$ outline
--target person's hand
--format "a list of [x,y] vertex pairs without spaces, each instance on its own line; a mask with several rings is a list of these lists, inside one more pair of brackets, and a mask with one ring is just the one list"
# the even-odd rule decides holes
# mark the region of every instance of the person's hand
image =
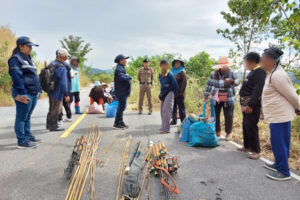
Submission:
[[65,99],[66,102],[69,102],[70,101],[70,97],[68,96],[66,96]]
[[15,98],[15,100],[16,100],[22,103],[27,104],[30,102],[30,99],[26,96],[17,95]]
[[253,110],[250,106],[246,106],[245,108],[245,112],[246,114],[250,114],[254,111]]
[[38,93],[38,99],[41,99],[42,95],[41,93]]
[[233,79],[231,78],[226,78],[225,81],[229,86],[233,81]]

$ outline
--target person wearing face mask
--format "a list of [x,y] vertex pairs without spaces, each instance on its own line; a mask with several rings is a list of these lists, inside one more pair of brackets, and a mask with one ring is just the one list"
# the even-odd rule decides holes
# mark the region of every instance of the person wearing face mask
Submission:
[[244,145],[242,148],[238,148],[239,151],[246,152],[250,152],[248,158],[253,159],[257,159],[260,157],[260,153],[261,149],[260,150],[259,131],[258,124],[261,112],[261,96],[265,81],[266,76],[266,72],[259,66],[260,59],[260,55],[255,52],[249,52],[244,58],[244,63],[247,70],[250,70],[250,72],[245,80],[239,93],[240,95],[240,101],[243,114],[243,135]]
[[264,50],[261,59],[261,67],[268,73],[263,90],[262,99],[262,103],[264,118],[265,121],[269,123],[270,133],[270,140],[275,160],[274,164],[269,164],[265,163],[264,167],[271,171],[265,175],[270,179],[280,181],[290,179],[290,172],[288,163],[290,147],[291,131],[291,121],[295,118],[295,114],[300,115],[300,99],[296,92],[295,88],[293,86],[292,82],[285,71],[280,65],[280,59],[284,52],[277,48],[269,48]]
[[179,91],[176,97],[175,95],[173,110],[171,125],[176,125],[177,123],[177,109],[178,107],[181,123],[186,117],[186,113],[184,101],[186,92],[187,80],[186,72],[185,71],[184,66],[184,62],[180,59],[174,59],[172,62],[172,68],[171,72],[175,78],[178,84],[179,90]]
[[37,103],[38,97],[42,92],[42,90],[37,72],[37,68],[30,56],[32,50],[32,46],[39,46],[34,44],[30,38],[26,36],[18,37],[16,44],[18,46],[14,49],[11,57],[8,61],[9,69],[9,73],[11,77],[13,82],[12,89],[12,96],[15,102],[16,107],[15,131],[18,142],[18,148],[35,148],[37,142],[40,142],[40,140],[34,137],[31,132],[31,116]]

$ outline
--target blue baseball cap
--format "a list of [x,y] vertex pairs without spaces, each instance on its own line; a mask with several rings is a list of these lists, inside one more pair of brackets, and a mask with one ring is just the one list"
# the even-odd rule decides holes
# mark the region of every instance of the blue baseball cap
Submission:
[[38,45],[33,43],[31,39],[32,38],[30,38],[26,36],[22,36],[18,38],[16,42],[18,46],[19,45],[23,45],[34,46],[40,46]]
[[119,63],[120,60],[124,59],[128,59],[129,57],[130,56],[125,56],[122,54],[118,54],[120,55],[117,55],[114,61],[115,63]]

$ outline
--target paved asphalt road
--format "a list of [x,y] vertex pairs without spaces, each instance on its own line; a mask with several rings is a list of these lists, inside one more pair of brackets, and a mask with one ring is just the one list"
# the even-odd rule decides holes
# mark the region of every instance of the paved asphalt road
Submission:
[[[133,138],[130,152],[132,152],[137,141],[141,140],[144,147],[149,139],[155,142],[160,140],[165,142],[171,155],[176,155],[180,157],[180,166],[176,181],[181,191],[176,200],[197,200],[201,199],[212,200],[300,200],[300,183],[293,179],[287,182],[274,182],[265,177],[267,170],[263,168],[262,160],[254,161],[247,159],[247,155],[236,151],[233,145],[224,141],[220,141],[220,146],[212,149],[204,148],[194,148],[188,147],[183,143],[178,142],[178,135],[173,128],[173,133],[166,135],[160,135],[158,131],[160,123],[160,114],[155,112],[152,116],[144,115],[140,116],[132,112],[127,112],[124,119],[130,126],[129,130],[118,131],[112,129],[113,119],[109,119],[102,115],[87,115],[65,139],[60,137],[63,132],[52,133],[45,130],[45,118],[48,107],[48,100],[40,100],[32,117],[32,133],[43,140],[36,149],[17,149],[15,136],[13,131],[14,123],[15,107],[0,108],[0,200],[64,200],[69,183],[64,180],[63,172],[71,153],[74,144],[77,137],[83,134],[90,125],[95,124],[99,126],[103,133],[103,138],[100,144],[99,155],[115,135],[125,135],[132,134]],[[118,177],[119,158],[125,139],[118,139],[101,161],[96,173],[96,199],[109,200],[115,199]],[[151,192],[153,200],[161,200],[160,191],[161,186],[157,178],[151,178]],[[86,88],[81,94],[82,102],[82,110],[87,108],[88,100],[87,96],[88,92]],[[65,123],[64,127],[68,128],[72,123]],[[80,117],[75,115],[73,123]],[[145,193],[141,199],[146,199]],[[88,199],[85,193],[84,199]]]

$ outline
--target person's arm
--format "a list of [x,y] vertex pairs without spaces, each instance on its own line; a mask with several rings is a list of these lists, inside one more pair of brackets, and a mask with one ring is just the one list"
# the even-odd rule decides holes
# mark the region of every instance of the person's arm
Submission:
[[131,78],[126,72],[125,70],[124,72],[118,69],[115,70],[117,70],[116,73],[117,76],[120,81],[124,81],[128,82],[132,79]]
[[238,86],[240,83],[240,81],[237,76],[235,72],[232,72],[233,82],[232,84],[235,86]]
[[139,70],[138,73],[138,77],[137,78],[140,84],[141,82],[141,70]]
[[27,94],[27,91],[24,84],[23,72],[20,65],[18,60],[16,59],[18,58],[12,58],[8,61],[9,69],[9,73],[12,79],[14,86],[14,87],[19,95],[23,95]]
[[252,77],[256,79],[254,81],[255,85],[253,89],[251,94],[251,98],[249,102],[248,101],[248,106],[252,108],[253,108],[260,103],[258,102],[261,101],[261,96],[265,82],[266,74],[264,71],[256,71],[255,75],[256,76]]
[[58,83],[64,96],[67,97],[68,95],[68,84],[67,75],[67,71],[65,67],[59,67],[55,69],[55,74],[59,79],[59,83]]
[[94,100],[91,96],[90,98],[90,104],[91,106],[94,102]]
[[292,84],[291,81],[287,75],[281,75],[278,73],[277,73],[273,75],[272,80],[272,84],[277,91],[284,97],[285,97],[290,104],[296,109],[294,110],[300,110],[300,99],[295,90],[295,89]]
[[153,68],[150,68],[151,74],[151,85],[153,85],[154,75]]
[[185,72],[182,72],[181,75],[182,83],[179,89],[179,96],[183,96],[185,92],[187,84],[187,77]]
[[207,98],[208,98],[211,93],[214,86],[214,72],[212,72],[207,82],[205,91],[204,93],[204,97]]
[[179,87],[177,82],[174,76],[169,73],[169,78],[173,88],[175,98],[178,94],[179,88]]

